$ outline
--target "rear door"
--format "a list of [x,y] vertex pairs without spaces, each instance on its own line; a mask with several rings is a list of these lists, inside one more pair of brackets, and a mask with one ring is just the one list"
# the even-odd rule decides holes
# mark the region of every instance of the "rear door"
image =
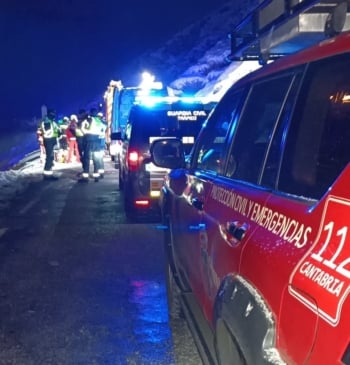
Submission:
[[[182,140],[185,149],[185,153],[189,154],[200,131],[214,104],[181,103],[165,104],[162,103],[153,107],[148,107],[140,108],[142,117],[142,122],[139,126],[140,131],[137,135],[139,140],[137,144],[141,146],[145,146],[141,151],[143,154],[143,158],[149,157],[149,147],[154,140],[160,138],[178,138]],[[143,186],[140,188],[144,195],[150,195],[151,198],[158,198],[160,190],[163,184],[164,176],[168,170],[156,166],[146,160],[145,164],[141,167]]]
[[[259,228],[267,237],[265,247],[269,248],[267,243],[278,239],[280,255],[271,268],[277,275],[273,275],[269,269],[267,279],[274,277],[274,290],[278,291],[281,286],[286,285],[279,313],[279,322],[278,345],[281,350],[288,348],[288,355],[295,363],[326,364],[348,363],[340,360],[347,348],[349,354],[350,262],[350,238],[349,234],[350,194],[349,188],[350,134],[350,105],[349,101],[350,81],[349,65],[350,54],[344,54],[316,62],[308,67],[300,94],[286,139],[285,147],[277,187],[278,192],[271,197],[268,203],[269,208],[289,219],[290,228],[282,230],[278,225],[273,229],[269,226]],[[244,259],[247,264],[253,260],[253,249],[263,250],[255,245],[244,253]],[[293,321],[289,320],[293,314]]]
[[133,119],[133,126],[132,139],[131,143],[133,152],[137,155],[137,169],[134,170],[136,175],[133,181],[138,200],[140,203],[144,201],[148,202],[152,199],[157,199],[167,170],[156,166],[150,161],[150,146],[153,141],[160,138],[164,135],[164,129],[163,124],[165,111],[150,107],[142,106],[138,106],[133,107],[131,116],[129,117]]
[[215,103],[201,104],[203,103],[188,103],[183,102],[172,104],[169,110],[166,111],[168,130],[168,135],[172,135],[182,140],[186,154],[190,153],[201,129],[205,121],[214,107]]
[[[284,125],[288,120],[292,102],[298,83],[293,72],[252,84],[250,91],[239,119],[232,129],[233,141],[227,160],[223,176],[218,176],[208,196],[205,213],[202,218],[202,223],[206,228],[205,238],[201,243],[202,259],[200,263],[202,275],[202,281],[205,285],[205,310],[208,320],[212,319],[215,298],[222,280],[228,275],[238,275],[246,264],[241,258],[246,246],[248,246],[256,230],[259,226],[259,221],[264,218],[267,213],[265,205],[271,193],[271,187],[261,187],[262,172],[264,168],[269,170],[271,182],[276,178]],[[250,277],[261,276],[261,272],[266,266],[262,255],[256,255],[254,263],[249,264]],[[275,156],[270,160],[266,160],[269,152]]]

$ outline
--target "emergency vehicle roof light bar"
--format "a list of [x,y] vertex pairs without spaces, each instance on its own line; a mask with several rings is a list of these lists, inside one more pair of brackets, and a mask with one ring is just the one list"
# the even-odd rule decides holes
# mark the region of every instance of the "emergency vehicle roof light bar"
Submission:
[[160,82],[155,81],[155,76],[146,71],[142,73],[142,80],[139,86],[140,89],[147,90],[154,89],[159,90],[163,88],[163,84]]
[[229,62],[233,61],[258,60],[262,65],[269,60],[274,60],[320,41],[326,38],[337,34],[342,31],[346,21],[348,8],[347,0],[262,0],[262,2],[245,18],[234,29],[229,35],[231,42],[231,53],[228,57]]
[[205,97],[191,96],[160,96],[144,95],[140,95],[135,98],[135,103],[151,107],[155,106],[156,104],[163,103],[167,103],[169,104],[178,102],[180,103],[193,104],[197,103],[198,104],[208,104],[213,101]]

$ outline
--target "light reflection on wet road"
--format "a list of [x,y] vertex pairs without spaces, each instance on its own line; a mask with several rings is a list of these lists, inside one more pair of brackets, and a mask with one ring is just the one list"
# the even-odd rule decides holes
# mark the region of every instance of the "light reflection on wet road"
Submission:
[[76,170],[64,171],[59,181],[48,184],[41,180],[34,182],[23,195],[18,196],[7,213],[0,220],[0,228],[7,228],[0,238],[0,365],[197,365],[201,362],[186,323],[181,319],[169,327],[163,269],[162,233],[153,224],[130,224],[126,222],[122,209],[122,198],[116,187],[117,176],[115,170],[110,169],[103,180],[96,184],[92,183],[82,186],[76,182]]
[[[145,345],[144,350],[144,357],[154,363],[165,362],[170,364],[175,363],[171,353],[171,332],[168,326],[168,317],[164,283],[161,283],[153,281],[133,280],[131,284],[133,291],[130,298],[130,303],[136,306],[134,326],[134,333],[138,339],[137,343]],[[157,351],[154,350],[157,345]]]

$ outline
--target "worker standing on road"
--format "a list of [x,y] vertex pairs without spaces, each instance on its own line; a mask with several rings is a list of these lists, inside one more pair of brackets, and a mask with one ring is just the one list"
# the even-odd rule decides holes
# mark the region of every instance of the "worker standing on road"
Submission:
[[44,179],[58,179],[54,175],[52,170],[53,166],[54,156],[54,148],[57,143],[57,139],[59,138],[61,133],[58,125],[55,121],[55,112],[52,110],[48,110],[47,116],[39,123],[37,130],[37,135],[39,139],[42,139],[46,157],[45,159],[44,172],[43,170]]
[[40,150],[40,161],[41,163],[45,163],[46,155],[46,153],[44,145],[44,139],[42,133],[41,128],[38,127],[37,132],[37,138]]
[[66,136],[68,144],[68,152],[67,161],[68,163],[72,162],[72,161],[73,156],[76,162],[80,162],[80,156],[77,143],[76,132],[78,121],[78,117],[74,114],[73,113],[70,117],[70,121],[68,126],[66,130]]
[[83,122],[87,119],[87,114],[85,110],[84,109],[80,109],[78,115],[78,121],[77,126],[75,132],[76,135],[78,148],[81,162],[83,161],[84,145],[84,141],[82,127]]
[[99,137],[100,145],[100,150],[97,157],[99,159],[99,163],[100,167],[98,171],[101,179],[102,178],[104,177],[104,156],[106,145],[106,133],[107,125],[103,118],[103,114],[104,113],[100,112],[98,114],[97,112],[97,117],[100,121],[102,127],[100,133]]
[[98,181],[100,176],[101,166],[100,139],[99,137],[104,129],[104,126],[100,118],[97,117],[97,110],[92,108],[90,114],[87,119],[83,121],[81,128],[84,135],[84,142],[83,140],[84,147],[82,163],[83,165],[83,171],[81,179],[79,179],[79,182],[88,182],[89,177],[90,163],[91,158],[93,162],[93,177],[96,183]]

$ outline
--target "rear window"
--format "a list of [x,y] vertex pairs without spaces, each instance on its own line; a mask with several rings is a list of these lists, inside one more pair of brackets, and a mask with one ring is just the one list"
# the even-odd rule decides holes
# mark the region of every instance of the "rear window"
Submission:
[[154,139],[162,137],[175,137],[181,139],[184,144],[186,153],[189,153],[201,128],[209,113],[210,109],[205,110],[202,106],[194,108],[170,108],[170,105],[167,110],[161,109],[163,110],[140,107],[134,107],[131,111],[129,119],[131,123],[132,127],[131,137],[132,141],[138,144],[150,144]]

